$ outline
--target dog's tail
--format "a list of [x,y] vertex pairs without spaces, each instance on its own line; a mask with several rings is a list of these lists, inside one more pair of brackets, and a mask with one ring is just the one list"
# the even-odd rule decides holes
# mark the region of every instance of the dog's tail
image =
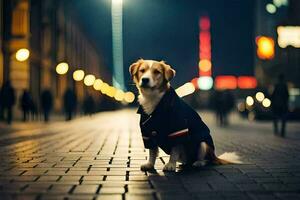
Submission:
[[221,155],[217,157],[216,155],[213,155],[212,163],[217,165],[234,164],[240,164],[243,162],[240,160],[240,156],[235,152],[226,152]]

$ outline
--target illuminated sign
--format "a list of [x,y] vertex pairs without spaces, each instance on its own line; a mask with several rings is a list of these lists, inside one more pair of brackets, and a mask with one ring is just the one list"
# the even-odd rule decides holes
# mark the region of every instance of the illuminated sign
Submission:
[[278,44],[281,48],[285,48],[290,45],[291,46],[296,48],[300,48],[300,26],[279,26],[278,28],[277,26],[278,40]]

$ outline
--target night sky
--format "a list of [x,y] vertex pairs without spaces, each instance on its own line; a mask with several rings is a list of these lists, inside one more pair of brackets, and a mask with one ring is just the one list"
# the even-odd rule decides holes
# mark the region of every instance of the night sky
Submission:
[[[127,83],[131,83],[128,69],[129,65],[139,58],[164,60],[176,69],[177,73],[176,77],[173,82],[173,85],[177,86],[192,79],[198,75],[198,36],[199,32],[198,25],[198,20],[200,16],[206,14],[210,16],[211,20],[213,76],[220,75],[253,75],[254,43],[254,0],[160,0],[123,0],[123,21],[124,59],[125,75]],[[104,58],[104,62],[107,67],[112,67],[111,11],[110,0],[77,0],[75,6],[83,29],[90,39],[97,47]]]

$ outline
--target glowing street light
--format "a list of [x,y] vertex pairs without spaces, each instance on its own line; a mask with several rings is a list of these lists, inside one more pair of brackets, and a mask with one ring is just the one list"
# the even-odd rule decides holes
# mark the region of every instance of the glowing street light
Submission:
[[123,101],[125,94],[122,90],[117,90],[114,96],[114,98],[118,101]]
[[56,70],[57,74],[62,75],[67,73],[69,69],[69,66],[66,62],[62,62],[60,63],[56,66]]
[[21,62],[25,61],[29,58],[30,54],[30,51],[29,50],[25,48],[22,48],[17,51],[15,56],[17,60]]
[[264,100],[265,96],[262,92],[257,92],[255,96],[257,100],[257,101],[262,102]]
[[100,91],[102,87],[103,83],[104,82],[100,79],[96,79],[94,82],[93,87],[94,89]]
[[267,98],[266,98],[262,101],[262,105],[266,108],[270,107],[271,105],[271,100]]
[[124,98],[124,100],[128,103],[132,103],[134,101],[135,97],[134,93],[130,92],[126,92]]
[[254,101],[253,97],[249,96],[248,95],[246,99],[246,103],[249,107],[250,106],[254,105]]
[[85,74],[83,70],[77,70],[73,72],[73,78],[75,81],[79,81],[83,80]]
[[89,74],[85,76],[84,80],[84,84],[87,86],[92,86],[94,84],[95,80],[96,79],[94,75],[90,74]]

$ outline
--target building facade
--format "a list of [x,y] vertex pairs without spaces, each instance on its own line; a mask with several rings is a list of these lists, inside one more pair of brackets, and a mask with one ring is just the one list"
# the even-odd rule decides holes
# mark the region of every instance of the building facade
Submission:
[[[0,0],[2,12],[0,29],[1,31],[0,47],[2,46],[0,56],[0,83],[10,80],[13,86],[16,90],[16,95],[18,99],[25,89],[30,91],[38,107],[41,92],[45,89],[51,89],[55,102],[55,108],[58,112],[62,107],[62,98],[64,93],[67,88],[73,88],[76,92],[80,102],[86,93],[92,93],[92,95],[98,95],[91,88],[84,87],[83,83],[75,82],[72,77],[73,70],[82,69],[87,74],[92,74],[106,81],[111,83],[111,77],[106,67],[103,65],[101,57],[97,50],[84,34],[78,22],[76,14],[72,8],[72,1],[64,0],[57,1],[49,0]],[[24,61],[18,61],[15,56],[17,51],[22,48],[28,49],[30,53],[29,58]],[[55,70],[56,67],[59,62],[65,62],[69,64],[69,69],[67,73],[63,75],[58,75]],[[15,106],[15,112],[18,116],[18,106]]]

